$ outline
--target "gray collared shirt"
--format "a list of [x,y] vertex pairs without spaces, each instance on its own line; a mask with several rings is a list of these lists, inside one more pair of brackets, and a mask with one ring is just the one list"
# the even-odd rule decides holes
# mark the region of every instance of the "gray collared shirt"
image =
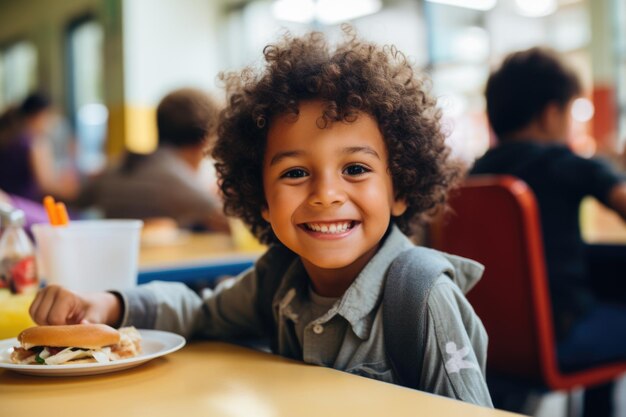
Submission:
[[[310,285],[307,292],[308,299],[298,300],[303,303],[302,308],[296,309],[301,313],[293,320],[297,338],[301,346],[307,343],[310,338],[324,333],[329,337],[340,340],[343,340],[343,335],[347,329],[347,325],[341,325],[339,329],[333,329],[334,334],[330,335],[331,330],[328,326],[324,326],[318,322],[333,306],[339,302],[340,297],[324,297],[315,293]],[[328,349],[324,356],[320,365],[332,367],[334,359],[337,355],[339,346],[335,346],[337,349]]]
[[301,261],[296,257],[285,275],[275,297],[278,302],[278,331],[279,352],[287,356],[300,358],[309,363],[330,367],[364,375],[388,382],[395,382],[384,349],[384,341],[382,335],[382,310],[380,305],[386,272],[396,255],[411,247],[411,242],[397,229],[393,228],[378,251],[339,300],[322,316],[305,325],[302,343],[298,340],[295,330],[302,311],[309,308],[308,289],[308,279]]
[[[284,356],[301,359],[305,362],[333,368],[391,383],[398,383],[385,352],[381,301],[387,271],[392,261],[413,244],[393,225],[377,253],[365,267],[345,293],[325,314],[306,323],[302,323],[311,307],[308,294],[308,277],[298,256],[277,259],[271,256],[271,250],[259,259],[254,267],[232,280],[225,281],[213,291],[206,291],[201,298],[182,284],[154,282],[121,294],[125,304],[124,325],[132,324],[138,327],[155,328],[176,332],[187,337],[194,336],[217,338],[228,338],[246,336],[264,336],[264,328],[257,306],[259,275],[267,271],[269,263],[285,262],[286,270],[274,298],[274,306],[277,312],[278,353]],[[484,328],[458,286],[469,288],[481,276],[470,261],[460,260],[457,269],[458,275],[454,281],[444,274],[436,280],[428,300],[428,334],[425,343],[425,356],[420,383],[429,392],[491,407],[490,397],[484,378],[487,338]],[[303,326],[303,336],[299,338],[295,326]]]

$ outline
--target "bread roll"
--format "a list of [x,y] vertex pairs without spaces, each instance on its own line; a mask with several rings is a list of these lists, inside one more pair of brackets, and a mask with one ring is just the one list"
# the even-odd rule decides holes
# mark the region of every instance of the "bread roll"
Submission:
[[21,332],[17,339],[26,350],[36,346],[65,347],[70,347],[86,349],[98,349],[102,347],[117,344],[120,340],[120,334],[117,330],[107,325],[101,324],[80,324],[76,325],[66,325],[38,326],[29,328]]

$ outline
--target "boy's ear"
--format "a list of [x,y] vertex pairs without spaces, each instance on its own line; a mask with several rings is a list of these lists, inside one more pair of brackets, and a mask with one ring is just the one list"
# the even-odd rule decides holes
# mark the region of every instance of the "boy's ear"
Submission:
[[395,199],[391,207],[391,212],[392,216],[397,217],[401,216],[407,209],[407,204],[404,198],[399,198]]
[[269,223],[270,222],[269,209],[266,205],[264,206],[263,207],[261,212],[262,216],[262,217],[265,221]]

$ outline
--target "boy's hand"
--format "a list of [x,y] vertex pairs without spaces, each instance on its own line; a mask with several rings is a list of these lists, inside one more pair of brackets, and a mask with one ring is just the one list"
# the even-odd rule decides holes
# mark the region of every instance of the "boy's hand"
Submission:
[[121,304],[118,298],[113,294],[104,292],[84,294],[79,295],[62,287],[55,285],[50,285],[39,291],[30,307],[29,312],[33,320],[39,325],[53,325],[89,323],[102,323],[117,327],[121,318]]

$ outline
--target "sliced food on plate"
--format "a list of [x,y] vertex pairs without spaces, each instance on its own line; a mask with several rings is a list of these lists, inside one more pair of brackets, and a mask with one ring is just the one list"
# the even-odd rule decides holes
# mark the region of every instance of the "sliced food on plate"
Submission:
[[74,325],[38,326],[29,328],[21,332],[17,339],[22,346],[14,347],[10,360],[16,364],[62,365],[67,364],[92,363],[107,363],[113,361],[137,356],[141,351],[141,334],[133,327],[126,327],[118,330],[103,324],[80,324]]

